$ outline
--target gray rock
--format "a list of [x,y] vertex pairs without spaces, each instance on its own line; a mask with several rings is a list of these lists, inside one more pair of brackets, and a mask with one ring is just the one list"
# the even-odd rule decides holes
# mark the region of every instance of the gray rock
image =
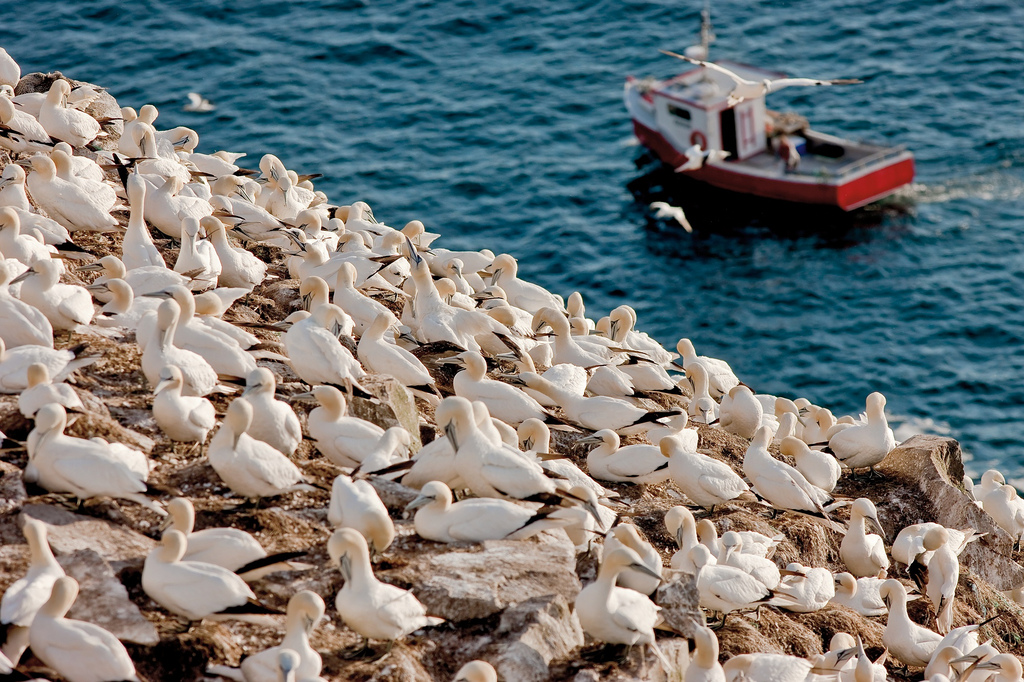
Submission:
[[552,661],[566,658],[584,644],[584,635],[577,618],[565,597],[559,594],[533,598],[510,607],[503,612],[496,635],[500,653],[494,663],[496,669],[502,679],[526,682],[538,682],[549,678],[549,666]]
[[56,554],[69,554],[79,550],[93,550],[109,562],[114,571],[118,572],[127,565],[140,563],[156,544],[152,539],[122,526],[98,519],[80,515],[48,505],[32,504],[22,508],[22,514],[41,520],[49,525],[48,540]]
[[[102,129],[108,135],[90,143],[92,147],[107,150],[116,150],[123,130],[123,122],[121,118],[120,106],[114,97],[105,91],[100,93],[96,100],[86,108],[85,112],[100,121]],[[89,86],[99,89],[99,87],[87,82],[72,80],[58,71],[49,74],[37,73],[28,74],[22,77],[15,89],[16,95],[32,92],[48,92],[53,82],[59,79],[67,81],[71,84],[72,88],[82,85]]]
[[956,529],[972,529],[987,535],[969,544],[960,557],[961,563],[998,590],[1010,590],[1024,584],[1024,568],[1010,559],[1013,539],[995,524],[993,520],[968,497],[962,486],[964,471],[959,443],[954,439],[920,434],[907,440],[889,454],[876,470],[884,476],[897,479],[906,485],[911,499],[900,499],[898,490],[894,490],[885,503],[897,511],[906,510],[909,516],[900,520],[899,528],[912,524],[931,521]]
[[160,641],[155,626],[143,616],[136,605],[130,600],[126,589],[117,578],[111,567],[101,556],[91,549],[84,549],[57,556],[58,561],[67,574],[79,582],[80,590],[78,598],[68,614],[70,618],[94,623],[114,634],[118,639],[145,645],[154,645]]
[[0,461],[0,515],[9,513],[21,506],[28,497],[22,480],[22,470],[12,464]]
[[424,551],[411,555],[409,565],[382,573],[381,579],[390,574],[397,582],[415,585],[415,594],[431,614],[456,622],[484,618],[499,613],[507,607],[535,597],[560,595],[570,604],[581,589],[575,573],[575,556],[573,547],[565,537],[542,535],[534,539],[522,541],[488,541],[478,545],[449,545],[438,552]]
[[367,479],[376,491],[385,506],[393,514],[401,514],[406,506],[418,496],[419,492],[400,483],[380,477],[372,476]]
[[696,627],[703,626],[705,621],[704,615],[699,606],[699,597],[697,589],[695,576],[687,573],[679,573],[674,579],[659,586],[652,600],[662,608],[661,614],[667,626],[684,637],[693,638]]
[[403,427],[412,437],[411,453],[416,453],[421,447],[419,413],[412,394],[393,377],[381,375],[371,375],[359,381],[361,386],[380,400],[379,405],[367,399],[355,397],[349,401],[349,410],[351,415],[367,420],[385,429],[397,426]]

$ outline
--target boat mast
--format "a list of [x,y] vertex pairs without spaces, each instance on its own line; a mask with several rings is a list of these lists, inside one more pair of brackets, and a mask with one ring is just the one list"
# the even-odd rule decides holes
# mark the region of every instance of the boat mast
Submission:
[[702,20],[700,37],[701,39],[701,49],[703,53],[702,60],[709,61],[709,48],[711,43],[715,38],[710,18],[710,0],[705,0],[705,5],[701,13]]

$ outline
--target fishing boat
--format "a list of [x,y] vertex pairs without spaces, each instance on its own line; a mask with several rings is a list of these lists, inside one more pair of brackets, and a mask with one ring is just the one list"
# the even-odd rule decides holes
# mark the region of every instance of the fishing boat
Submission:
[[[838,207],[849,212],[884,198],[913,181],[914,157],[904,146],[892,147],[850,140],[812,130],[806,118],[792,112],[780,113],[767,108],[764,95],[735,101],[729,96],[736,82],[723,72],[700,65],[667,80],[627,78],[623,95],[639,141],[665,163],[677,168],[686,164],[695,147],[728,154],[713,154],[698,167],[680,171],[689,177],[728,191],[791,202]],[[713,62],[745,80],[759,82],[784,78],[784,74],[725,60]],[[700,44],[687,48],[687,56],[706,61],[712,36],[708,9],[704,9]]]

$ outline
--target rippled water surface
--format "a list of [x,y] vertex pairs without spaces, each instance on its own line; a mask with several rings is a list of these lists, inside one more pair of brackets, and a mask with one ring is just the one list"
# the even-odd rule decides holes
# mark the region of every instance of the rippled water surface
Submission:
[[[455,248],[491,248],[518,256],[522,274],[561,293],[581,290],[594,317],[625,301],[637,307],[642,327],[667,344],[689,335],[701,353],[723,357],[758,391],[805,396],[840,413],[863,409],[864,395],[877,388],[887,394],[889,411],[934,431],[948,429],[974,456],[975,471],[994,463],[1019,477],[1024,473],[1020,436],[1024,407],[1022,207],[1024,148],[1020,72],[1024,54],[1024,7],[1010,0],[865,3],[843,0],[715,3],[716,55],[801,75],[863,77],[869,82],[857,87],[782,91],[769,99],[772,108],[799,110],[822,131],[908,145],[917,155],[918,183],[898,203],[903,209],[871,212],[851,219],[773,211],[701,192],[693,186],[666,186],[662,175],[636,169],[639,155],[620,96],[625,75],[673,75],[678,63],[657,53],[659,48],[680,50],[695,40],[700,6],[693,2],[566,1],[472,2],[233,2],[213,0],[73,3],[30,0],[0,7],[0,42],[28,71],[55,70],[108,87],[122,104],[160,106],[158,127],[193,126],[203,135],[200,150],[247,151],[252,167],[269,150],[298,172],[323,172],[319,185],[339,204],[363,198],[389,224],[420,218]],[[665,195],[684,204],[698,228],[690,236],[651,220],[645,203]],[[189,90],[199,90],[218,105],[212,114],[192,114],[181,109]]]

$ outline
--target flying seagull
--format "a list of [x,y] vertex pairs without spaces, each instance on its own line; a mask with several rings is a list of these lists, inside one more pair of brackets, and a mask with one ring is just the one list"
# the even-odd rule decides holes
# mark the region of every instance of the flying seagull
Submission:
[[687,159],[685,163],[675,168],[675,172],[682,172],[700,169],[707,163],[715,163],[723,160],[730,156],[730,152],[719,150],[704,150],[698,143],[685,150],[684,155]]
[[684,213],[681,207],[676,206],[672,206],[665,202],[655,201],[650,204],[649,208],[655,212],[655,218],[660,219],[670,219],[675,221],[688,232],[692,232],[693,230]]
[[735,84],[728,97],[727,104],[733,106],[746,99],[762,97],[768,93],[792,86],[825,86],[858,84],[864,81],[857,79],[845,79],[819,80],[807,78],[795,78],[765,79],[759,82],[744,79],[728,69],[713,63],[699,60],[666,50],[659,50],[664,54],[701,66],[714,70],[730,78]]

